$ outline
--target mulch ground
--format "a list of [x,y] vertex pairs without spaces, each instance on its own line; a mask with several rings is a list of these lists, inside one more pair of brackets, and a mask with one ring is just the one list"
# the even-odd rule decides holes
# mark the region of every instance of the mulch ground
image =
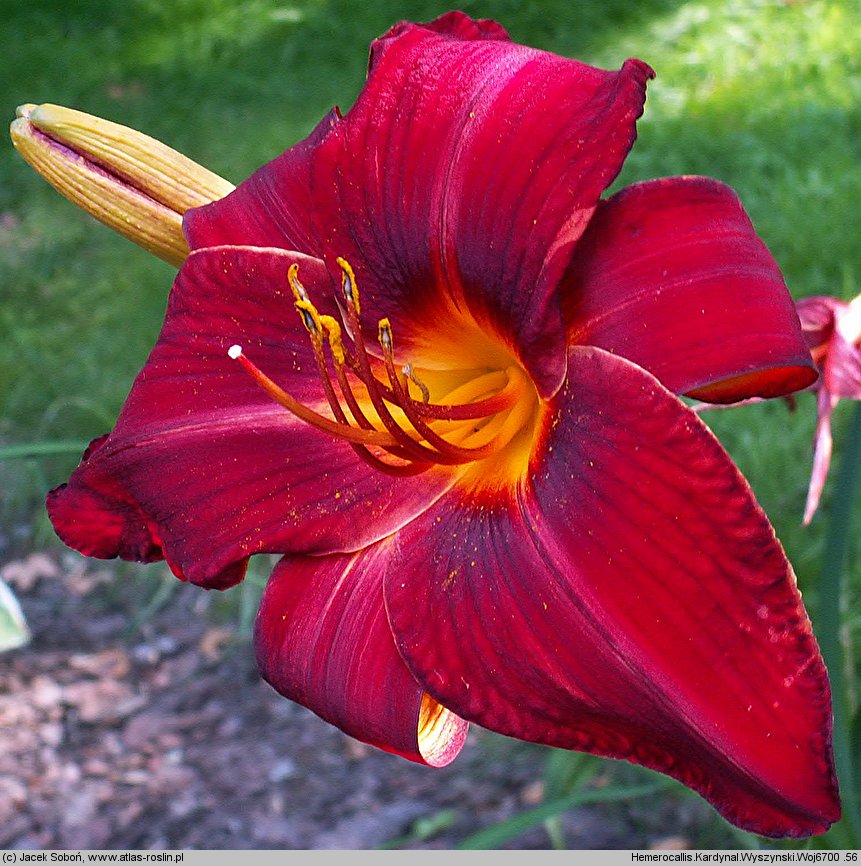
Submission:
[[[280,698],[258,677],[249,640],[218,612],[218,595],[177,583],[167,602],[140,623],[134,621],[158,587],[158,566],[124,573],[70,554],[36,554],[6,564],[0,574],[18,594],[34,636],[29,646],[0,656],[0,848],[365,849],[398,842],[405,848],[453,848],[468,835],[541,802],[543,751],[474,729],[461,756],[447,768],[434,771],[385,754],[350,739],[303,708]],[[690,799],[667,806],[657,803],[577,809],[565,816],[564,827],[571,848],[685,847],[708,813],[701,803]],[[549,835],[540,826],[514,839],[508,848],[550,848]]]

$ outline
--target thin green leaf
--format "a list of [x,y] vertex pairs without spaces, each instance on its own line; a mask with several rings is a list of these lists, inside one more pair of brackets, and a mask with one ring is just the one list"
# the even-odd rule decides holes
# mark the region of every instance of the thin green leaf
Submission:
[[127,635],[134,635],[142,625],[150,620],[170,600],[181,584],[171,573],[163,573],[157,588],[147,603],[136,615],[129,624],[126,631]]
[[[601,759],[587,753],[550,748],[548,752],[543,775],[545,800],[552,801],[565,797],[583,788],[595,775],[601,764]],[[560,814],[544,820],[544,825],[552,846],[556,850],[567,850],[567,841]]]
[[89,443],[83,440],[49,440],[40,442],[15,444],[15,445],[0,446],[0,460],[33,458],[67,454],[79,455],[85,450]]
[[456,848],[466,850],[485,850],[498,848],[506,842],[546,820],[577,806],[630,799],[654,794],[669,787],[673,784],[670,780],[660,782],[624,787],[610,787],[576,792],[568,796],[541,805],[488,828],[470,836],[459,844]]
[[388,840],[375,847],[376,850],[393,850],[402,848],[416,841],[424,841],[451,827],[457,821],[457,814],[454,810],[446,809],[422,818],[417,819],[412,825],[408,834]]
[[587,783],[598,770],[601,764],[601,759],[587,753],[557,749],[549,749],[545,764],[543,776],[544,786],[544,795],[547,800],[555,800],[573,793]]
[[550,840],[551,846],[554,850],[566,850],[568,847],[567,839],[562,822],[562,817],[560,814],[544,820],[544,826]]

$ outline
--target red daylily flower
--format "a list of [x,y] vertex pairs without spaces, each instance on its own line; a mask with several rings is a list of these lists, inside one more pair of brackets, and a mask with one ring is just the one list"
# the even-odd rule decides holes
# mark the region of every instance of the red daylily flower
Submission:
[[840,814],[830,747],[830,699],[827,677],[788,562],[744,479],[706,427],[675,395],[725,402],[784,394],[811,384],[816,374],[779,271],[730,188],[707,178],[679,177],[641,183],[601,200],[633,142],[651,69],[633,59],[613,73],[512,43],[498,24],[451,13],[428,25],[400,24],[372,45],[368,82],[349,114],[332,113],[308,136],[220,201],[186,214],[184,227],[191,251],[174,284],[161,334],[110,435],[94,442],[68,483],[49,494],[50,517],[64,542],[91,556],[167,561],[178,577],[220,589],[240,581],[252,553],[284,553],[264,593],[255,631],[260,670],[272,686],[357,738],[413,760],[441,766],[458,754],[469,720],[512,737],[634,761],[672,775],[705,796],[729,821],[762,834],[800,836],[824,831]]
[[811,296],[799,300],[796,305],[804,334],[813,357],[821,371],[820,377],[813,387],[816,392],[818,416],[814,444],[813,467],[806,502],[803,523],[809,525],[818,507],[830,464],[832,450],[831,417],[834,409],[841,398],[861,400],[861,299],[857,298],[849,302],[826,296]]

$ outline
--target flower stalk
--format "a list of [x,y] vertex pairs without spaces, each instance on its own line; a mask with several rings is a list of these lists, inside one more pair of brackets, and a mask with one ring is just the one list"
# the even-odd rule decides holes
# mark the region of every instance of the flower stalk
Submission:
[[859,780],[853,758],[852,729],[852,707],[847,666],[850,662],[847,644],[842,624],[845,620],[846,605],[845,590],[845,571],[853,510],[861,474],[861,404],[856,404],[851,420],[835,488],[827,534],[820,581],[819,622],[818,637],[822,654],[831,678],[833,714],[833,748],[843,803],[844,819],[832,832],[842,834],[841,847],[856,848],[861,844],[861,805],[858,792]]
[[171,264],[178,267],[188,255],[188,247],[182,232],[182,217],[186,211],[222,198],[234,189],[232,184],[157,140],[127,127],[75,110],[51,104],[36,105],[26,104],[18,108],[10,132],[14,146],[25,160],[61,194],[106,225]]

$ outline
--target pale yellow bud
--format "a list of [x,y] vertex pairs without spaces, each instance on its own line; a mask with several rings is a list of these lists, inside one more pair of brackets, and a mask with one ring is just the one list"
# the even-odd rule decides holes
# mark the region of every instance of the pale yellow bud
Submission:
[[157,140],[124,126],[78,111],[50,104],[38,105],[19,106],[10,129],[13,144],[25,160],[64,196],[102,222],[164,260],[178,267],[189,253],[181,228],[182,216],[186,210],[220,199],[234,189],[233,185]]

